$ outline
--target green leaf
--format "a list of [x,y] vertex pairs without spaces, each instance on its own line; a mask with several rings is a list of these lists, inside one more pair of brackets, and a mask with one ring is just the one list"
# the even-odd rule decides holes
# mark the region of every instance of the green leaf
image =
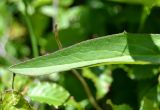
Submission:
[[154,6],[160,6],[160,0],[108,0],[111,1],[124,3],[135,4],[140,4],[151,7]]
[[128,67],[127,73],[128,72],[130,78],[133,79],[139,80],[152,78],[153,77],[158,74],[159,70],[158,66],[159,67],[158,65],[154,66],[156,65],[141,65],[143,66],[135,65],[131,65],[129,69]]
[[102,98],[105,94],[109,92],[109,88],[111,84],[112,80],[110,72],[112,72],[110,70],[106,71],[105,71],[101,74],[98,76],[97,76],[88,68],[84,68],[83,71],[83,76],[92,80],[95,86],[97,91],[96,94],[97,99],[98,99]]
[[131,110],[133,109],[129,106],[125,104],[118,105],[114,105],[109,99],[107,102],[107,104],[111,105],[112,109],[115,110]]
[[4,91],[6,92],[2,94],[2,106],[1,104],[2,110],[34,110],[32,108],[29,104],[24,98],[21,94],[15,91]]
[[63,6],[69,6],[75,1],[73,0],[61,0],[59,1],[60,3],[59,4]]
[[84,110],[82,109],[86,107],[83,107],[81,103],[80,102],[76,102],[76,100],[72,97],[71,96],[65,104],[65,110]]
[[157,95],[158,93],[157,97],[159,106],[160,108],[160,76],[159,74],[158,81],[159,82],[157,88]]
[[141,100],[141,105],[140,110],[159,110],[158,105],[158,104],[151,100],[145,97],[144,97],[142,101]]
[[159,103],[158,100],[158,96],[159,94],[157,90],[158,90],[158,84],[155,84],[156,81],[157,83],[157,78],[158,77],[154,78],[151,80],[142,80],[140,81],[146,84],[143,84],[139,85],[138,89],[137,87],[138,92],[138,96],[139,94],[140,96],[139,98],[141,102],[140,105],[140,110],[159,110],[158,107],[159,106],[158,103]]
[[59,72],[69,70],[75,68],[93,65],[98,64],[129,64],[160,64],[160,50],[159,52],[160,44],[160,35],[158,34],[132,34],[124,32],[125,33],[116,34],[103,37],[91,40],[86,41],[76,44],[72,46],[58,51],[54,53],[48,55],[35,58],[19,64],[11,66],[9,69],[11,72],[27,75],[34,75],[32,76],[49,74],[55,72]]
[[56,84],[44,83],[39,83],[37,86],[37,84],[32,86],[32,88],[31,86],[28,92],[28,94],[33,101],[36,101],[41,103],[45,103],[50,105],[54,105],[56,107],[61,105],[66,101],[69,96],[69,93],[62,87]]

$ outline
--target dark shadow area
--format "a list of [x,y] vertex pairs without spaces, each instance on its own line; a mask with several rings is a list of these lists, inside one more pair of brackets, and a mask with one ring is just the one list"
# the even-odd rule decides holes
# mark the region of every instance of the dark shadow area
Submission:
[[113,103],[117,105],[124,104],[128,104],[129,106],[134,108],[134,110],[138,110],[138,105],[139,107],[136,91],[136,83],[135,81],[130,79],[127,75],[127,74],[124,70],[119,68],[120,69],[116,69],[114,70],[112,75],[114,80],[111,87],[110,92],[108,94],[108,98],[112,100]]

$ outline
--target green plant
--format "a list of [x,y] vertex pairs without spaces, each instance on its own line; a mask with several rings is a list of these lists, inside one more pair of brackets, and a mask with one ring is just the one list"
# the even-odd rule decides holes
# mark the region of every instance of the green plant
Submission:
[[[2,0],[0,3],[0,12],[2,16],[0,16],[0,102],[0,109],[5,110],[29,110],[33,109],[38,110],[95,110],[159,110],[160,106],[160,78],[159,59],[160,41],[159,34],[149,34],[152,33],[159,33],[160,22],[158,13],[160,4],[159,0],[85,0],[58,0],[29,0]],[[52,29],[56,22],[58,24],[58,28]],[[60,50],[56,51],[58,47]]]
[[[158,42],[159,42],[160,39],[158,34],[143,34],[130,34],[125,32],[119,34],[103,37],[83,42],[67,48],[48,55],[35,58],[11,67],[10,66],[10,71],[21,74],[35,76],[48,74],[65,71],[70,69],[84,67],[99,64],[99,65],[103,64],[138,64],[142,65],[147,64],[159,64],[159,50],[160,46]],[[47,103],[55,105],[53,101],[49,103],[49,99],[45,98],[48,94],[41,92],[39,96],[44,94],[44,99],[38,98],[34,100],[38,101]],[[43,90],[47,90],[49,94],[49,88],[52,88],[50,87],[46,87],[44,86]],[[31,96],[32,99],[32,97],[36,97],[37,93],[33,94],[35,92],[33,92]],[[37,87],[39,86],[37,86],[35,91],[43,91]],[[154,108],[158,108],[158,100]]]

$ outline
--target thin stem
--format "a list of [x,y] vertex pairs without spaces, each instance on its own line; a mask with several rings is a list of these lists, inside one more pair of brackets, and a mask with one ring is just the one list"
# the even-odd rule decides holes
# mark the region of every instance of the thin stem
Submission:
[[[71,70],[72,72],[77,78],[81,83],[82,84],[87,95],[90,102],[96,110],[102,110],[100,106],[99,106],[94,98],[88,85],[84,78],[79,74],[77,70],[73,69]],[[61,49],[63,48],[61,41],[59,40],[58,33],[57,25],[55,25],[54,29],[54,33],[57,44],[60,50]]]
[[0,105],[3,101],[2,96],[2,92],[0,92],[0,96],[1,94],[0,99]]
[[16,74],[14,73],[13,72],[12,81],[12,90],[14,90],[14,82]]
[[87,95],[90,102],[94,107],[96,110],[102,110],[100,106],[98,105],[93,96],[90,89],[89,88],[89,87],[87,83],[83,77],[79,74],[77,70],[73,69],[71,70],[73,73],[81,83],[82,84]]
[[25,12],[24,17],[29,31],[30,37],[32,48],[33,53],[33,57],[37,57],[39,54],[38,53],[37,40],[34,32],[33,29],[31,21],[27,11],[27,3],[25,3]]
[[54,36],[59,49],[62,49],[63,48],[62,44],[59,39],[58,35],[58,31],[57,24],[55,24],[54,29]]

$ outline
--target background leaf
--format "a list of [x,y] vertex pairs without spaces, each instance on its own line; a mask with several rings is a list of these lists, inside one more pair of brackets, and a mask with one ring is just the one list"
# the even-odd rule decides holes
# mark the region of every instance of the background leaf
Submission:
[[0,109],[5,110],[33,110],[31,106],[29,104],[24,98],[21,94],[15,91],[5,91],[7,92],[3,93],[2,98],[2,103],[1,107],[3,107]]
[[95,86],[97,91],[96,94],[96,98],[99,99],[103,97],[104,97],[105,94],[109,92],[109,90],[112,80],[111,75],[111,71],[107,70],[109,71],[106,70],[98,75],[97,75],[88,68],[84,68],[82,74],[83,72],[83,76],[87,78],[92,80]]
[[38,101],[36,102],[44,103],[55,106],[55,107],[59,107],[58,106],[63,104],[67,99],[69,97],[69,93],[62,87],[54,83],[55,84],[45,83],[39,83],[37,86],[37,84],[32,86],[32,88],[31,86],[28,92],[28,94],[33,101]]
[[127,70],[128,73],[131,79],[141,80],[148,79],[153,77],[159,73],[159,69],[158,65],[140,65],[142,66],[136,65],[131,65],[127,66],[129,67]]
[[144,97],[145,98],[141,101],[141,105],[140,110],[158,110],[159,109],[158,105],[151,100],[148,99]]
[[110,104],[113,110],[133,110],[130,108],[131,107],[125,104],[118,105],[114,105],[109,99],[107,102],[107,104]]
[[158,83],[159,81],[158,86],[158,90],[157,88],[158,93],[157,97],[159,106],[160,108],[160,76],[159,74]]
[[160,0],[109,0],[111,1],[124,3],[137,4],[142,4],[142,5],[151,7],[154,6],[160,6]]

